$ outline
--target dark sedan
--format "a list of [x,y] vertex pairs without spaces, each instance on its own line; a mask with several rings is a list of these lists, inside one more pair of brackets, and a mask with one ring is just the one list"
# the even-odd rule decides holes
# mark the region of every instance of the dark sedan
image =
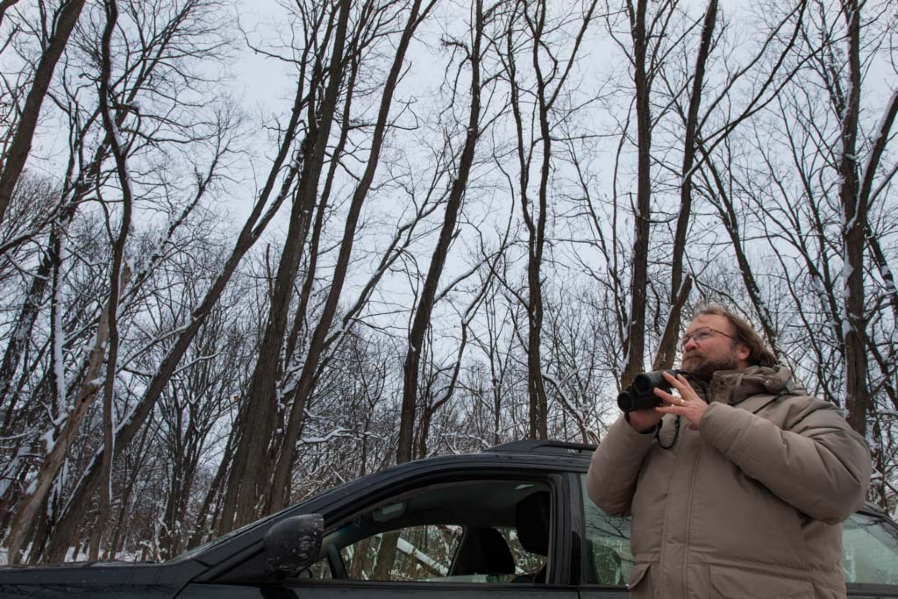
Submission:
[[[634,560],[629,551],[629,521],[605,515],[585,497],[584,478],[593,446],[551,442],[515,442],[475,454],[442,457],[409,463],[351,482],[236,531],[163,564],[77,564],[48,567],[7,568],[0,570],[0,597],[101,597],[331,599],[393,597],[439,599],[446,597],[594,599],[626,597],[626,581]],[[898,597],[898,526],[873,507],[855,513],[844,525],[844,562],[850,597]]]

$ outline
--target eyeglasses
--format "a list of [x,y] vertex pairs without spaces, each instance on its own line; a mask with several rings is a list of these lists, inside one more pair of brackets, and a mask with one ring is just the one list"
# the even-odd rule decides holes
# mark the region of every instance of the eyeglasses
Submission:
[[686,344],[690,341],[690,339],[700,344],[709,339],[715,335],[721,335],[736,340],[737,338],[721,331],[708,327],[703,327],[683,336],[680,341],[680,350],[684,349]]

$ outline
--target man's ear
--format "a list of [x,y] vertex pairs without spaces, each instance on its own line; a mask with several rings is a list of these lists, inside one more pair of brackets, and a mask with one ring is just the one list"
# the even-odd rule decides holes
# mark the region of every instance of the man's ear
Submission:
[[737,342],[736,356],[739,361],[746,361],[751,354],[751,349],[743,343]]

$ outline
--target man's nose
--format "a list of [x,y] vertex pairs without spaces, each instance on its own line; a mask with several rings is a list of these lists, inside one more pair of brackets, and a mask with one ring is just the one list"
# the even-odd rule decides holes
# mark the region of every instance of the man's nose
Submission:
[[683,345],[683,351],[685,352],[695,347],[697,347],[697,343],[694,338],[695,337],[689,336],[686,341]]

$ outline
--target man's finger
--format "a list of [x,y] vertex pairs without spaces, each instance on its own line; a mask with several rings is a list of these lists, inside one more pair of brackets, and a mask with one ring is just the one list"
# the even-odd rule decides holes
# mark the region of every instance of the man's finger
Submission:
[[675,396],[664,390],[657,387],[654,390],[655,395],[664,401],[672,405],[679,405],[680,397]]
[[692,390],[691,386],[685,378],[680,374],[675,376],[665,371],[663,375],[668,382],[675,388],[679,391],[687,389]]

